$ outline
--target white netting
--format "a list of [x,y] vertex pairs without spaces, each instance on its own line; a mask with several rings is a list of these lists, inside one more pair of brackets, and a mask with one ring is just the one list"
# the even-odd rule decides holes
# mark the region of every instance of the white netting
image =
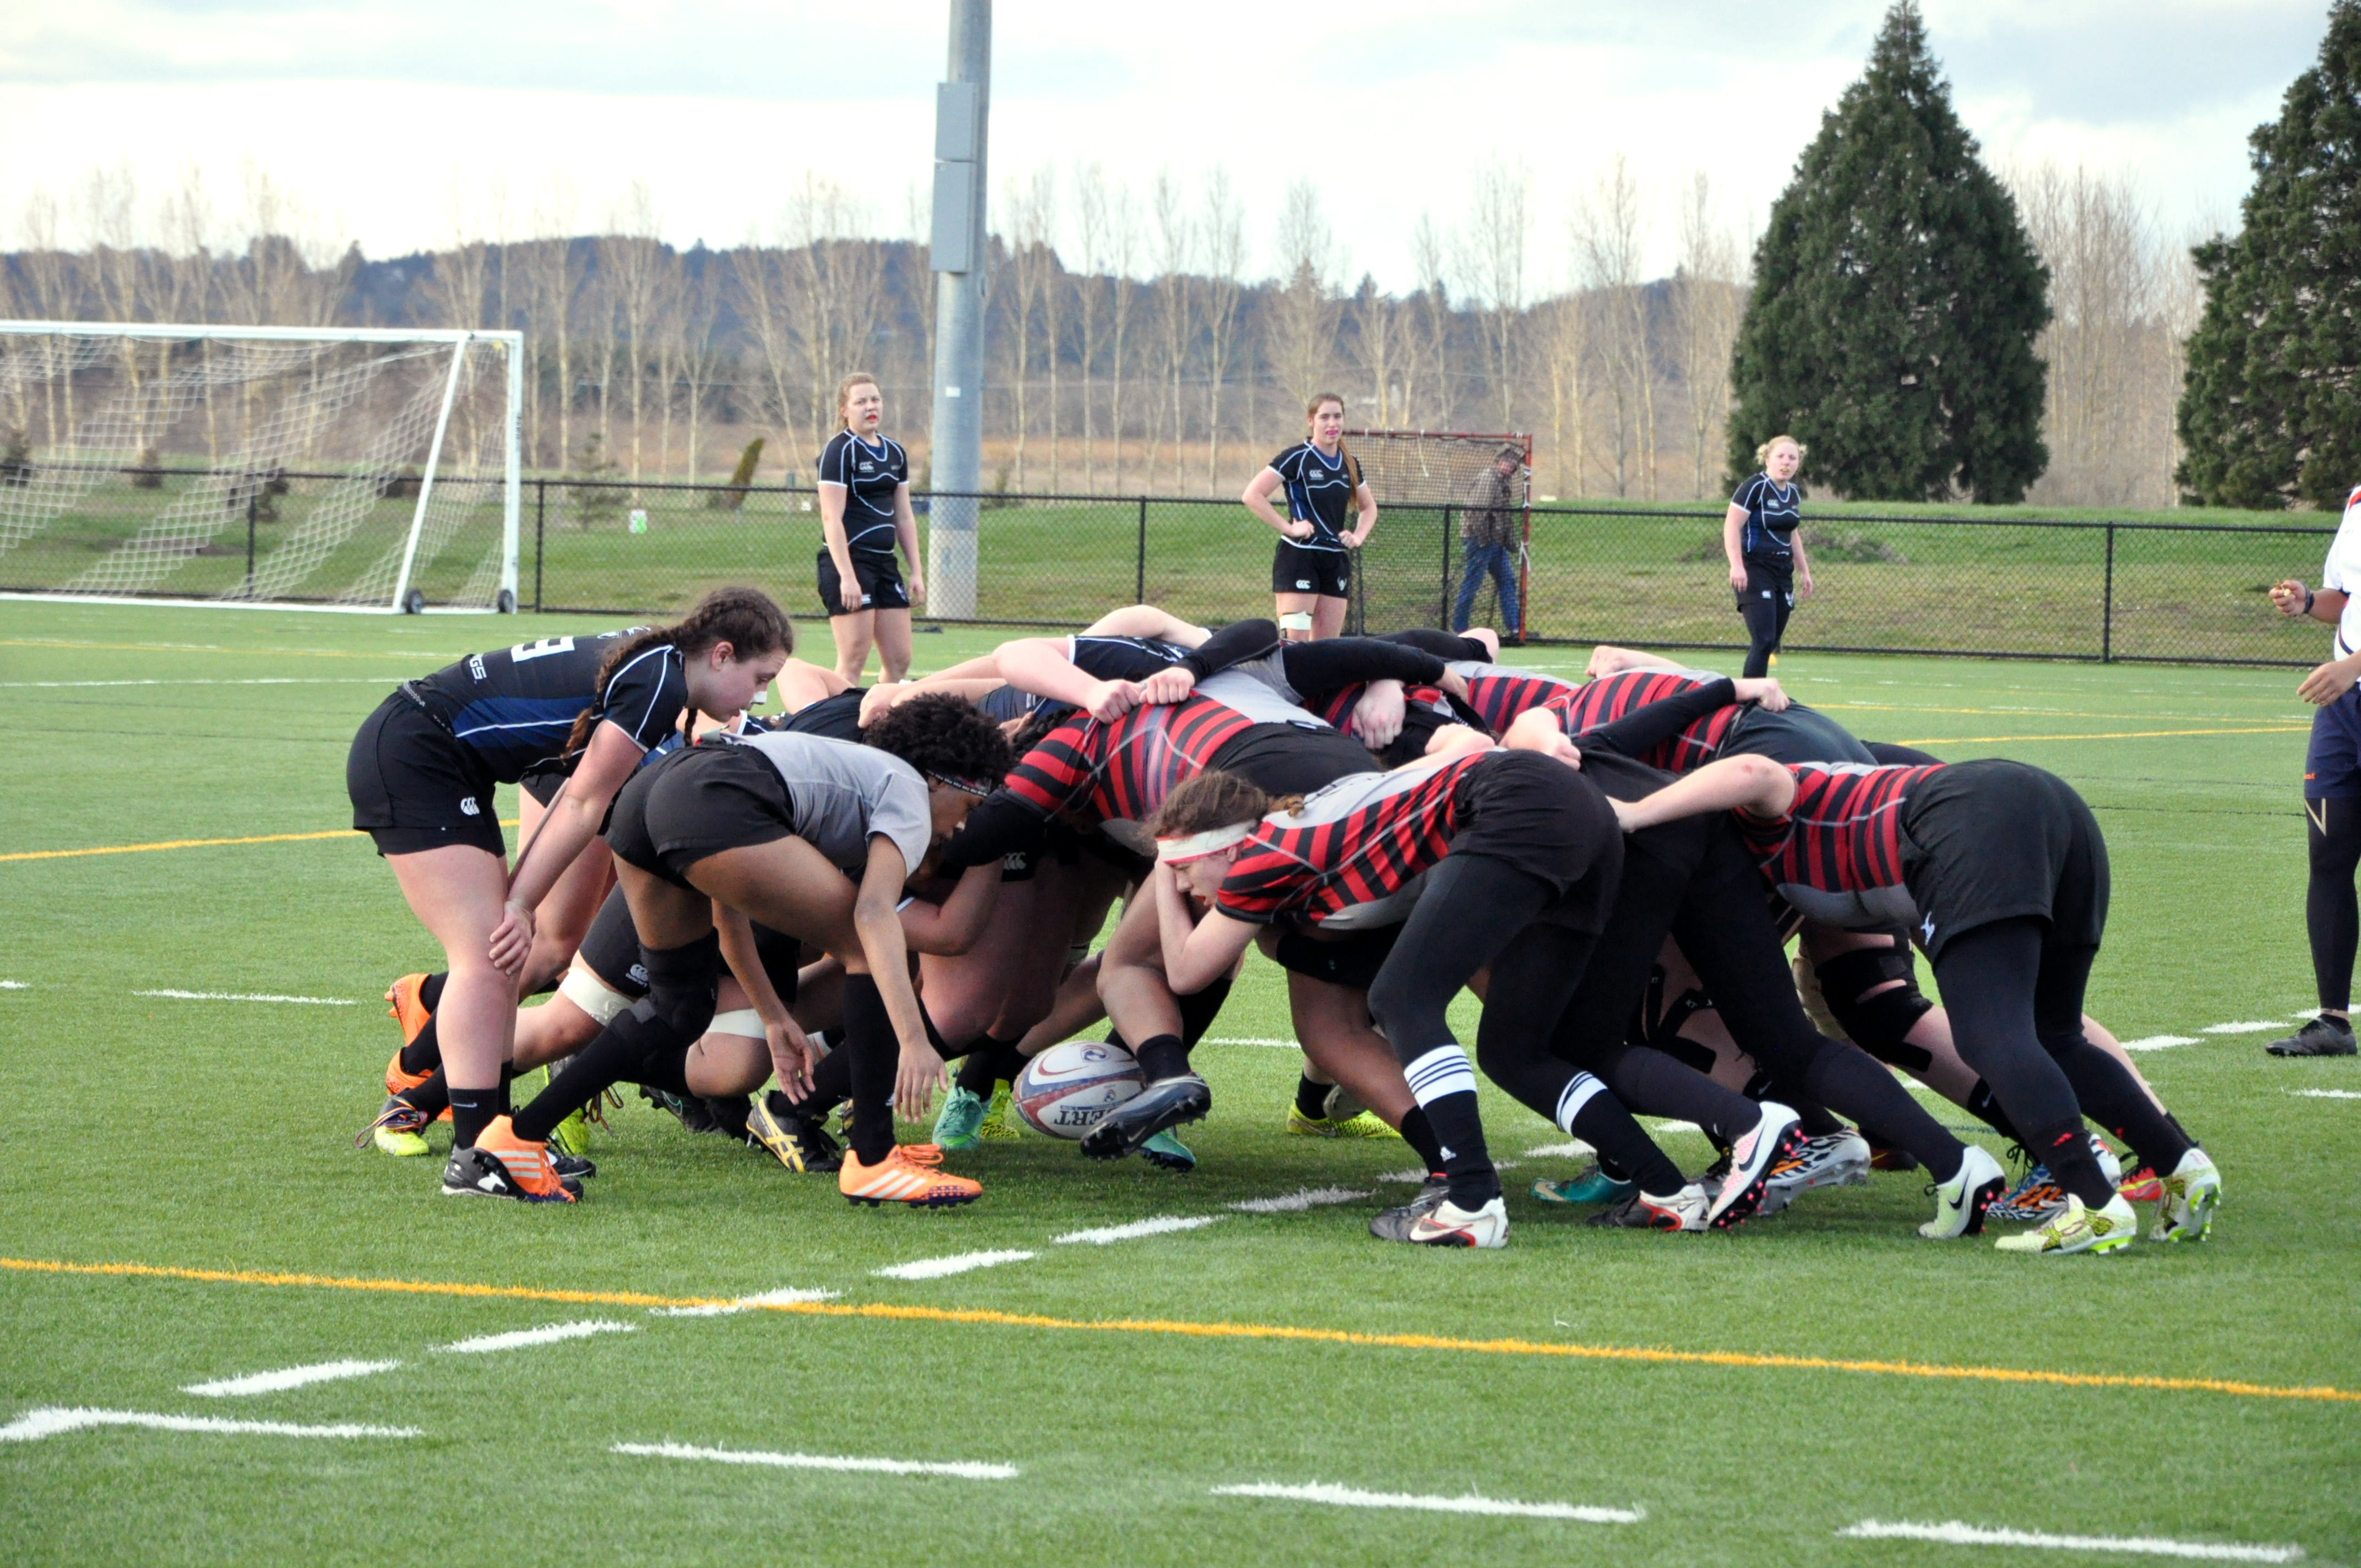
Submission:
[[[1345,444],[1360,466],[1363,477],[1381,510],[1411,506],[1465,506],[1486,503],[1489,498],[1488,477],[1502,452],[1514,448],[1521,469],[1530,461],[1531,439],[1523,435],[1490,435],[1381,430],[1354,430],[1344,432]],[[1520,471],[1512,485],[1518,506],[1525,504],[1525,476]]]
[[[490,607],[501,588],[506,566],[504,440],[509,417],[506,345],[499,340],[369,342],[259,340],[235,336],[133,338],[97,331],[0,335],[0,588],[115,595],[165,594],[233,600],[390,605],[407,553],[412,581],[430,603]],[[452,399],[440,458],[425,472],[447,391]]]

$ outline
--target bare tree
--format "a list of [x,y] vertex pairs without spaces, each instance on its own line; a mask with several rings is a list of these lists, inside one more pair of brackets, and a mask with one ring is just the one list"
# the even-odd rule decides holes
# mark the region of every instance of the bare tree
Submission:
[[648,380],[647,352],[657,331],[667,269],[653,192],[644,181],[634,180],[610,226],[616,231],[602,242],[602,271],[608,275],[610,300],[623,337],[622,358],[628,378],[626,392],[631,426],[629,473],[634,483],[642,477],[643,400]]
[[[1443,429],[1453,423],[1447,367],[1452,312],[1446,278],[1446,242],[1428,214],[1421,213],[1411,235],[1411,261],[1419,285],[1409,313],[1408,331],[1404,335],[1402,414],[1405,422]],[[1422,401],[1419,395],[1422,388],[1427,389]]]
[[1377,423],[1385,428],[1406,417],[1402,405],[1403,306],[1379,290],[1373,277],[1367,274],[1345,308],[1353,326],[1350,340],[1355,363],[1374,391]]
[[572,457],[570,425],[574,391],[572,319],[579,276],[575,267],[571,234],[576,198],[570,183],[558,175],[544,187],[533,223],[538,238],[528,247],[529,304],[527,399],[533,414],[528,425],[540,436],[545,417],[539,406],[544,369],[550,356],[555,356],[554,391],[556,402],[557,446],[554,460],[561,472]]
[[785,228],[796,299],[791,322],[807,375],[807,451],[817,455],[834,425],[833,396],[840,378],[855,368],[865,368],[884,309],[884,273],[881,246],[867,236],[872,226],[867,208],[853,193],[837,183],[808,174],[788,204]]
[[[1148,197],[1159,272],[1154,283],[1159,332],[1160,370],[1168,398],[1162,399],[1172,422],[1172,482],[1176,490],[1181,486],[1181,444],[1184,430],[1181,397],[1183,376],[1194,334],[1195,293],[1189,272],[1195,256],[1196,235],[1180,182],[1169,169],[1159,170],[1151,185]],[[1155,438],[1151,431],[1149,466],[1152,477],[1155,457]]]
[[1092,383],[1099,344],[1099,328],[1108,302],[1104,280],[1110,265],[1107,254],[1109,236],[1108,192],[1104,166],[1093,160],[1075,165],[1072,175],[1079,258],[1082,271],[1076,280],[1075,313],[1080,339],[1079,368],[1084,490],[1097,493],[1096,422]]
[[1573,204],[1570,224],[1574,249],[1585,287],[1600,293],[1600,340],[1613,418],[1612,478],[1616,496],[1628,496],[1636,477],[1649,499],[1654,499],[1654,379],[1642,270],[1646,225],[1640,190],[1624,157],[1618,153]]
[[1485,337],[1487,370],[1498,411],[1498,429],[1515,429],[1514,404],[1532,226],[1531,176],[1521,162],[1511,164],[1487,158],[1474,169],[1468,213],[1457,237],[1456,259],[1464,288],[1477,306]]
[[1046,164],[1027,177],[1010,176],[1004,183],[1010,285],[1000,296],[1012,323],[1009,342],[1014,359],[1015,440],[1012,463],[1016,488],[1027,488],[1027,445],[1031,424],[1030,379],[1034,342],[1034,322],[1054,277],[1055,261],[1051,247],[1051,226],[1054,222],[1054,183]]
[[[45,190],[37,188],[28,199],[22,225],[25,245],[18,262],[28,280],[37,315],[47,321],[69,321],[80,318],[78,271],[60,237],[58,202]],[[48,447],[60,452],[78,440],[72,366],[69,359],[56,378],[43,378]]]
[[1551,400],[1551,457],[1555,494],[1564,496],[1580,494],[1586,448],[1587,363],[1591,349],[1591,303],[1578,289],[1570,289],[1536,307],[1535,316],[1546,364]]
[[699,252],[702,264],[692,277],[684,271],[680,313],[682,354],[685,381],[686,455],[684,477],[694,481],[699,473],[700,441],[708,392],[723,373],[727,351],[718,331],[722,294],[720,267],[709,252]]
[[[1279,287],[1267,314],[1269,359],[1291,401],[1301,405],[1329,384],[1336,342],[1338,312],[1334,291],[1334,240],[1321,208],[1316,185],[1307,178],[1291,181],[1285,197],[1275,239]],[[1385,367],[1377,367],[1382,420]],[[1367,308],[1358,313],[1366,323]]]
[[1678,213],[1679,257],[1672,294],[1676,356],[1683,384],[1691,446],[1693,499],[1703,499],[1716,482],[1730,393],[1730,367],[1742,304],[1742,259],[1734,236],[1716,220],[1708,174],[1698,170],[1682,193]]
[[1206,480],[1209,490],[1217,486],[1221,433],[1221,400],[1236,346],[1237,307],[1244,284],[1246,256],[1243,211],[1224,169],[1217,166],[1206,179],[1200,226],[1206,273],[1200,291],[1205,365],[1208,455]]
[[434,323],[449,328],[473,328],[482,324],[489,260],[489,247],[467,208],[467,190],[456,167],[451,172],[445,192],[445,230],[448,245],[432,258],[432,269],[421,291]]
[[1106,257],[1110,271],[1109,402],[1114,486],[1122,488],[1124,433],[1127,411],[1123,393],[1126,369],[1129,362],[1129,328],[1137,303],[1137,289],[1135,275],[1142,242],[1138,206],[1127,184],[1116,188],[1107,208]]

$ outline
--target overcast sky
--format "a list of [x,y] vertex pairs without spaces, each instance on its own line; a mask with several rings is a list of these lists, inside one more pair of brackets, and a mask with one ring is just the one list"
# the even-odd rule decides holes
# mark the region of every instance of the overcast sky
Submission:
[[[127,163],[146,201],[198,168],[228,233],[249,163],[295,193],[321,235],[356,238],[373,258],[441,245],[460,229],[489,229],[504,197],[511,233],[533,233],[561,186],[573,193],[566,229],[593,229],[644,181],[667,238],[727,245],[775,227],[785,190],[810,170],[865,192],[876,233],[909,232],[912,193],[930,181],[933,93],[946,57],[943,0],[858,8],[773,0],[12,0],[0,49],[0,244],[21,244],[26,201],[39,187],[59,197],[71,241],[88,170]],[[1407,236],[1422,210],[1451,223],[1466,209],[1467,170],[1485,158],[1522,160],[1536,193],[1534,283],[1552,286],[1565,272],[1566,199],[1620,151],[1653,196],[1651,269],[1671,266],[1674,187],[1706,170],[1732,226],[1760,221],[1827,109],[1861,69],[1883,0],[1684,0],[1576,5],[1559,0],[1362,0],[1354,5],[1197,0],[1185,6],[1002,0],[995,21],[990,154],[995,203],[1007,176],[1089,158],[1141,188],[1162,167],[1192,181],[1224,165],[1246,204],[1252,271],[1268,271],[1281,193],[1295,177],[1315,179],[1350,275],[1408,282]],[[2169,234],[2234,219],[2248,178],[2246,138],[2318,51],[2323,0],[1925,0],[1930,32],[1965,119],[1993,162],[2049,158],[2130,178]]]

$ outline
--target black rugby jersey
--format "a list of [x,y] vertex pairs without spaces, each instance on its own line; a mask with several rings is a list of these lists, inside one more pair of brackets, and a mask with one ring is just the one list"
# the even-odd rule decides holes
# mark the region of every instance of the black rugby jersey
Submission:
[[1340,535],[1352,526],[1356,511],[1353,466],[1342,451],[1331,461],[1308,441],[1276,455],[1267,466],[1283,479],[1290,521],[1312,521],[1315,532],[1308,539],[1290,542],[1303,549],[1338,551],[1345,548]]
[[1792,482],[1783,486],[1759,472],[1744,482],[1733,496],[1730,504],[1746,509],[1748,514],[1742,531],[1741,552],[1743,558],[1781,565],[1792,560],[1792,537],[1800,521],[1800,491]]
[[875,554],[890,554],[895,547],[895,495],[898,488],[908,481],[907,455],[898,444],[884,436],[873,446],[840,429],[820,454],[817,472],[818,483],[845,487],[844,530],[851,549]]
[[587,707],[624,731],[644,752],[675,729],[688,702],[684,660],[670,644],[646,648],[616,669],[602,697],[595,696],[598,671],[611,649],[643,628],[631,628],[590,637],[555,637],[472,655],[411,685],[457,739],[479,753],[498,781],[513,784],[533,763],[560,756],[573,722]]

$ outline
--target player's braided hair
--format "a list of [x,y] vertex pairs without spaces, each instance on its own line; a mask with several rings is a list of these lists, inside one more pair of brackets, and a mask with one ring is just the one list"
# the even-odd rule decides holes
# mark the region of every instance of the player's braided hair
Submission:
[[1158,838],[1169,838],[1253,822],[1267,815],[1298,809],[1303,802],[1300,795],[1273,797],[1237,773],[1209,769],[1174,787],[1158,810],[1150,828]]
[[864,743],[899,757],[934,780],[990,790],[997,785],[1012,765],[1011,746],[999,729],[968,700],[949,693],[928,693],[896,704],[862,730]]
[[[1341,412],[1349,409],[1349,405],[1341,394],[1332,391],[1322,391],[1314,394],[1306,405],[1305,413],[1307,420],[1311,420],[1323,404],[1331,402],[1337,404]],[[1345,462],[1355,490],[1359,488],[1363,481],[1360,466],[1340,437],[1339,453]]]
[[[734,656],[741,660],[767,653],[791,653],[793,647],[793,627],[776,603],[762,591],[747,586],[715,589],[704,596],[680,621],[669,626],[645,628],[623,639],[604,657],[596,678],[596,695],[602,699],[614,671],[650,648],[670,645],[686,660],[700,656],[723,641],[730,644]],[[568,755],[588,747],[595,724],[596,702],[577,717],[565,746]]]

